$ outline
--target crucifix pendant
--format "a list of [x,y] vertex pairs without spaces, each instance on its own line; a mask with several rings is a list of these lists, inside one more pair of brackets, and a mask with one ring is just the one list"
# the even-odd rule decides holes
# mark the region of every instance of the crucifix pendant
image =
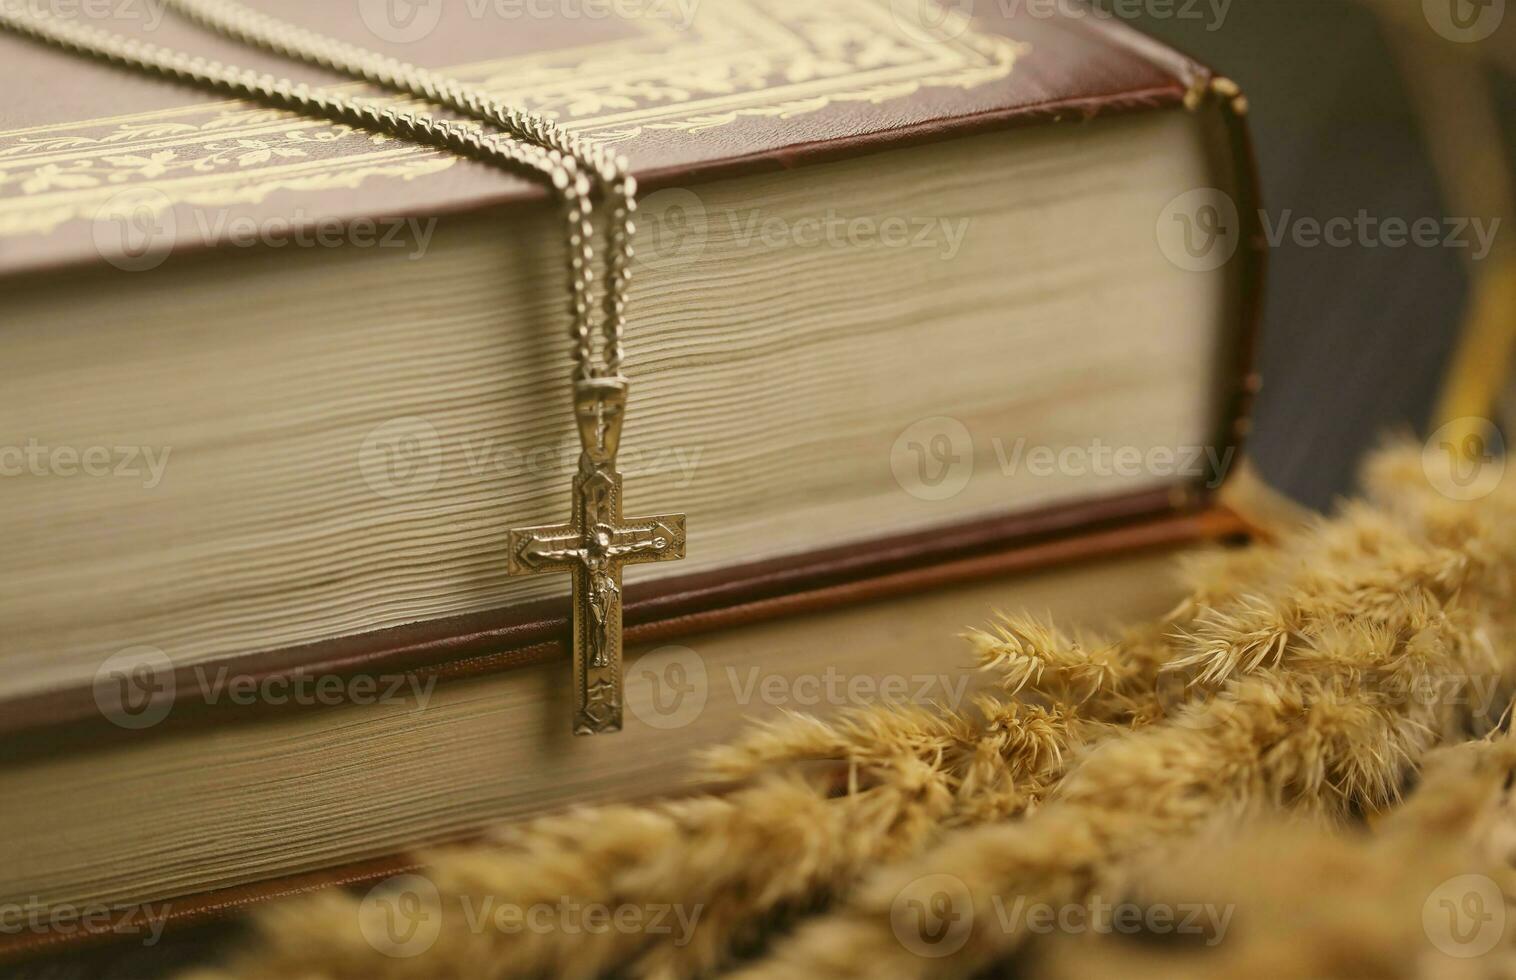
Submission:
[[582,448],[573,488],[572,516],[569,523],[513,529],[509,532],[508,571],[512,576],[564,570],[572,574],[574,734],[581,735],[620,731],[622,724],[622,569],[623,565],[681,559],[685,551],[685,516],[680,514],[638,519],[622,518],[622,478],[615,465],[629,384],[625,377],[582,379],[575,384],[575,411]]

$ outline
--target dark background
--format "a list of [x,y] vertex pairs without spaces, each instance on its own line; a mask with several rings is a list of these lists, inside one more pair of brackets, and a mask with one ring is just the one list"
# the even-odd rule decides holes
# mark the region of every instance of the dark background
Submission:
[[[1303,503],[1322,509],[1353,489],[1359,460],[1385,433],[1409,429],[1424,434],[1467,304],[1467,255],[1447,248],[1300,248],[1287,242],[1271,251],[1265,322],[1259,362],[1265,381],[1247,451],[1269,483]],[[1275,221],[1284,209],[1320,220],[1356,215],[1361,208],[1382,219],[1453,216],[1433,164],[1425,132],[1382,16],[1374,8],[1396,3],[1420,18],[1422,0],[1234,0],[1218,29],[1210,30],[1211,14],[1122,17],[1239,82],[1247,96],[1261,174],[1264,208]],[[1506,73],[1516,60],[1506,59],[1504,70],[1487,67],[1483,74],[1495,91],[1508,161],[1516,132],[1516,79]],[[1516,50],[1516,4],[1488,44]],[[1428,39],[1454,56],[1478,58],[1473,46],[1447,44],[1432,35]],[[1124,12],[1113,0],[1096,0],[1095,7]],[[1441,110],[1456,114],[1468,108],[1449,104]],[[1516,232],[1502,225],[1502,240]]]

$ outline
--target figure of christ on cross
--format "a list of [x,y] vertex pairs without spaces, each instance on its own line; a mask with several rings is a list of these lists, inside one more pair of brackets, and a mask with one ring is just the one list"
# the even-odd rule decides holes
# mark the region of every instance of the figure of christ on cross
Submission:
[[570,523],[516,529],[509,532],[509,574],[566,571],[573,573],[573,638],[576,734],[611,732],[621,729],[621,582],[623,565],[679,559],[684,555],[684,515],[624,520],[621,511],[622,478],[613,463],[621,414],[624,385],[619,389],[603,385],[581,398],[578,412],[584,450],[573,486],[573,519]]

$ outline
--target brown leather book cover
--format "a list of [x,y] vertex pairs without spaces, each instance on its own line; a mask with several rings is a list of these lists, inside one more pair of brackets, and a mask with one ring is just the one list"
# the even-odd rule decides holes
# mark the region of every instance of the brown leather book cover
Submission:
[[[931,0],[627,0],[628,16],[547,16],[513,0],[357,0],[355,5],[256,0],[252,5],[296,24],[472,82],[524,108],[553,115],[579,134],[621,146],[644,189],[697,182],[733,172],[786,169],[804,162],[993,128],[1174,106],[1204,96],[1214,79],[1209,70],[1106,16],[1044,16],[1037,5],[977,5],[973,18]],[[64,53],[0,32],[0,165],[0,273],[24,272],[99,258],[88,221],[111,195],[142,188],[160,193],[174,206],[225,206],[229,218],[292,216],[307,223],[372,215],[434,215],[489,207],[545,194],[541,185],[449,154],[234,101]],[[74,20],[156,44],[296,80],[363,91],[340,77],[215,36],[149,0],[97,17],[81,12],[108,5],[68,4]],[[176,248],[214,244],[215,230],[173,221]]]
[[[1256,384],[1248,365],[1262,266],[1244,102],[1234,87],[1202,66],[1106,16],[1041,16],[1034,5],[978,5],[972,17],[926,0],[652,0],[631,4],[637,16],[537,16],[536,7],[476,0],[326,4],[260,0],[253,5],[315,30],[455,75],[532,110],[551,113],[579,134],[619,145],[644,189],[693,185],[739,173],[779,171],[874,150],[1017,126],[1071,124],[1106,115],[1218,105],[1226,121],[1216,155],[1230,161],[1243,224],[1235,294],[1236,359],[1225,379],[1226,420],[1213,445],[1236,447]],[[543,197],[541,186],[477,162],[381,136],[232,101],[0,34],[0,233],[0,278],[70,270],[102,261],[90,219],[113,196],[129,190],[158,200],[175,250],[214,249],[218,232],[187,218],[196,206],[224,208],[229,228],[240,217],[315,225],[373,215],[437,215],[511,206]],[[1182,534],[1215,533],[1208,491],[1191,481],[1143,493],[1000,517],[627,587],[625,612],[630,642],[797,610],[1087,551],[1075,541],[1111,548]],[[551,600],[244,656],[229,663],[239,674],[416,669],[458,675],[562,655],[567,601]],[[282,76],[361,93],[363,87],[213,35],[150,3],[120,5],[91,25]],[[0,725],[15,753],[65,745],[61,728],[83,731],[102,723],[91,690],[49,691],[4,705]]]

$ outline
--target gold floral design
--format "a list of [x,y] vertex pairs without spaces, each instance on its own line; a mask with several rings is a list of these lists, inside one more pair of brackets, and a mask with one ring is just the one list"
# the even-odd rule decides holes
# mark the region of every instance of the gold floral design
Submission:
[[[597,142],[632,142],[649,131],[699,133],[731,124],[741,117],[795,118],[840,102],[886,102],[932,86],[972,87],[1006,77],[1026,46],[1001,36],[976,33],[968,23],[950,20],[941,39],[915,37],[894,18],[889,0],[706,0],[694,26],[685,32],[638,23],[638,35],[585,50],[549,53],[455,68],[453,73],[515,103],[552,117]],[[370,133],[236,101],[0,132],[0,237],[46,232],[67,220],[90,217],[102,202],[123,188],[151,187],[172,202],[222,205],[255,202],[276,191],[352,187],[372,178],[420,179],[453,166],[455,156]]]

